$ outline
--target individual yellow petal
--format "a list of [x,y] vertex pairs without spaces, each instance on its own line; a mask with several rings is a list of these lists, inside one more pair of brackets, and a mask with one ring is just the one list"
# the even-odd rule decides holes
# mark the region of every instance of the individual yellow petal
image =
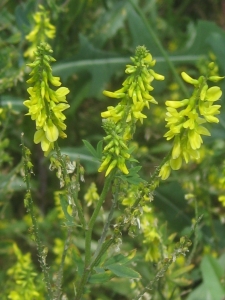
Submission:
[[171,159],[170,161],[170,165],[173,170],[179,170],[181,168],[182,164],[182,159],[183,158],[179,157],[175,159]]
[[169,176],[171,172],[171,168],[169,164],[169,162],[166,162],[161,168],[159,174],[159,178],[160,176],[162,180],[166,180]]
[[206,93],[206,100],[211,101],[215,101],[219,100],[222,94],[222,93],[221,89],[217,86],[212,86],[214,87],[209,88]]
[[39,130],[37,130],[34,135],[34,143],[37,144],[41,142],[41,141],[45,136],[45,134],[43,130],[41,129]]
[[51,120],[48,120],[48,121],[45,128],[45,132],[46,138],[47,138],[49,142],[53,142],[57,140],[59,135],[59,131],[57,127],[53,124]]
[[174,143],[172,153],[172,158],[175,159],[179,157],[181,153],[180,137],[178,136],[176,136],[174,140]]

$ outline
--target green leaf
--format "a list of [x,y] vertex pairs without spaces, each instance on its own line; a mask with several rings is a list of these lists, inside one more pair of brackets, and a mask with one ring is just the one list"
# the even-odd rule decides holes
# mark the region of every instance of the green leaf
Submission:
[[223,264],[221,264],[221,259],[222,259],[223,262],[223,257],[221,257],[221,258],[217,260],[211,256],[207,255],[203,257],[200,268],[202,273],[203,281],[203,283],[193,290],[187,298],[187,300],[222,300],[225,294],[225,289],[221,281],[223,277]]
[[102,283],[106,282],[113,278],[115,276],[111,273],[113,272],[105,271],[106,272],[102,273],[91,275],[88,281],[88,282],[93,284]]
[[69,214],[67,210],[68,206],[68,201],[66,200],[64,195],[60,195],[60,203],[66,219],[69,224],[69,225],[73,224],[74,218],[71,216]]
[[132,269],[122,265],[116,264],[111,264],[113,265],[108,265],[107,268],[108,269],[113,272],[116,276],[126,278],[141,278],[140,274]]
[[132,250],[127,256],[125,256],[121,254],[119,254],[109,258],[104,264],[105,269],[106,268],[110,265],[112,265],[116,263],[125,264],[129,262],[131,262],[135,255],[136,251],[136,249]]
[[102,156],[103,141],[104,140],[100,140],[97,145],[97,156],[99,159],[100,160]]
[[203,281],[206,287],[207,291],[207,295],[210,295],[211,298],[207,298],[207,299],[218,300],[222,300],[225,295],[225,289],[221,281],[223,277],[223,269],[216,259],[211,256],[207,255],[202,259],[202,260],[200,268],[201,268],[202,275],[203,277]]
[[93,44],[99,47],[101,47],[105,44],[107,40],[112,39],[119,29],[124,27],[124,22],[127,15],[126,6],[126,1],[119,1],[117,4],[116,1],[115,1],[110,9],[105,11],[105,13],[101,15],[100,16],[97,20],[97,21],[92,27],[92,36],[91,40]]
[[190,265],[182,267],[177,270],[173,271],[170,277],[170,278],[175,279],[177,277],[179,277],[184,274],[191,271],[195,266],[192,264],[190,264]]
[[98,156],[98,155],[94,147],[86,140],[82,140],[85,146],[88,150],[93,156],[93,157],[97,158]]

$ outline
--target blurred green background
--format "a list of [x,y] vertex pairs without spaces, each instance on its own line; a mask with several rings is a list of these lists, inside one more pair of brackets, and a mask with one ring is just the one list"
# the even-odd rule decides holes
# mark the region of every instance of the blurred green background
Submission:
[[[184,71],[194,78],[205,72],[208,61],[215,60],[220,76],[225,76],[225,2],[213,0],[200,1],[150,0],[68,0],[24,1],[2,0],[0,6],[0,178],[0,285],[4,295],[2,299],[8,299],[8,295],[13,285],[13,280],[7,272],[17,261],[12,245],[16,243],[23,253],[30,252],[35,272],[41,276],[34,243],[29,233],[30,222],[23,203],[25,186],[22,178],[20,136],[24,131],[26,145],[31,149],[35,175],[32,179],[33,192],[43,243],[48,247],[50,264],[57,261],[58,253],[65,235],[64,228],[58,226],[58,211],[61,209],[54,198],[54,191],[60,188],[53,172],[49,172],[49,162],[43,155],[39,145],[33,144],[34,124],[26,115],[26,109],[22,102],[28,98],[26,81],[30,75],[26,65],[29,61],[24,57],[24,53],[29,46],[26,36],[33,28],[33,16],[41,3],[48,11],[51,23],[56,27],[56,37],[50,43],[54,51],[53,56],[57,59],[52,68],[54,76],[61,76],[63,84],[71,90],[68,99],[70,107],[66,113],[67,139],[60,141],[61,150],[70,156],[72,160],[79,158],[85,169],[85,182],[80,191],[81,202],[90,183],[94,181],[100,191],[103,181],[103,175],[97,172],[98,167],[82,143],[82,139],[86,139],[95,146],[104,134],[101,124],[100,113],[115,100],[108,99],[101,94],[104,89],[112,91],[118,89],[125,78],[124,70],[137,45],[145,45],[156,60],[156,71],[165,76],[164,82],[154,82],[154,96],[160,104],[145,113],[149,116],[142,126],[138,126],[135,138],[135,155],[142,165],[141,175],[147,181],[171,146],[163,137],[165,133],[165,101],[169,99],[185,99],[184,91],[179,84],[180,73]],[[200,161],[193,162],[176,172],[156,189],[152,206],[154,229],[159,233],[161,246],[170,248],[170,243],[174,243],[182,236],[191,232],[194,218],[202,217],[195,232],[193,255],[184,262],[178,262],[156,286],[151,299],[222,300],[225,295],[225,160],[225,81],[219,84],[222,89],[220,123],[210,127],[213,136],[205,138]],[[131,282],[118,282],[107,283],[100,290],[97,285],[86,299],[129,299]],[[124,250],[138,249],[138,269],[145,281],[154,276],[156,261],[144,262],[146,247],[141,244],[142,234],[131,240],[125,236]],[[69,299],[73,299],[73,285],[74,261],[78,262],[82,255],[83,239],[81,235],[74,243],[75,253],[68,263],[64,283],[65,293]],[[180,276],[178,270],[191,262],[194,266],[182,282],[178,280]],[[45,295],[40,279],[36,285],[41,295]],[[165,59],[161,46],[169,57],[170,65]],[[176,68],[177,76],[173,73],[170,63]],[[99,223],[96,234],[100,231],[103,224]],[[185,89],[190,93],[189,86],[185,84]],[[149,231],[153,230],[150,224]],[[111,296],[107,296],[110,290]]]

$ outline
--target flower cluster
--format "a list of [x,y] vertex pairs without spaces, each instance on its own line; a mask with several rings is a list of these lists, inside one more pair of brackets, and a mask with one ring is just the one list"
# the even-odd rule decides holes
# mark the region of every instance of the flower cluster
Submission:
[[50,23],[49,16],[48,18],[49,13],[45,11],[44,7],[40,4],[39,7],[40,11],[36,12],[33,16],[34,22],[35,20],[35,25],[33,29],[26,37],[27,40],[33,44],[27,49],[27,50],[24,54],[25,57],[30,57],[32,60],[34,57],[34,52],[36,48],[39,44],[43,42],[47,42],[48,39],[53,39],[55,36],[55,26],[54,26]]
[[91,206],[93,204],[97,204],[95,203],[99,200],[99,196],[96,185],[94,182],[92,182],[89,187],[87,191],[84,196],[84,199],[87,204],[87,206]]
[[[170,157],[161,168],[159,175],[163,180],[167,179],[172,169],[177,170],[181,168],[183,160],[187,163],[192,159],[198,159],[200,155],[200,148],[203,141],[201,136],[203,135],[210,136],[210,133],[206,127],[201,124],[208,123],[218,123],[219,119],[215,116],[221,112],[219,110],[221,106],[213,103],[221,98],[222,92],[218,86],[209,87],[207,81],[216,82],[224,78],[217,76],[201,76],[197,79],[194,79],[184,72],[182,72],[181,75],[184,81],[194,86],[194,90],[192,95],[189,99],[185,99],[180,101],[166,101],[167,111],[166,116],[167,126],[169,130],[164,136],[169,140],[173,139],[173,146]],[[213,68],[213,63],[209,63],[209,69]]]
[[135,56],[130,58],[134,65],[127,65],[125,72],[128,76],[122,84],[122,88],[114,92],[104,91],[103,94],[112,98],[120,99],[120,102],[115,106],[111,106],[107,107],[107,111],[101,113],[102,118],[107,119],[103,126],[108,136],[104,139],[108,143],[104,150],[106,155],[103,157],[103,161],[99,169],[100,172],[107,168],[106,177],[111,171],[111,170],[117,166],[126,175],[128,171],[124,161],[130,157],[127,151],[128,149],[127,143],[132,137],[135,131],[135,125],[138,120],[143,124],[143,119],[148,117],[142,112],[145,107],[149,108],[151,103],[157,104],[156,100],[148,93],[154,89],[151,84],[154,79],[158,80],[162,80],[165,78],[161,75],[156,73],[152,68],[155,64],[155,60],[153,60],[151,55],[144,46],[138,46],[136,50]]
[[49,85],[57,87],[61,85],[60,78],[52,76],[52,70],[50,65],[55,59],[50,55],[52,51],[49,45],[45,43],[42,43],[35,52],[36,60],[32,63],[27,65],[33,69],[30,74],[31,78],[26,82],[34,86],[28,88],[28,93],[31,95],[29,100],[24,101],[24,105],[28,107],[29,111],[27,115],[30,115],[32,120],[35,120],[37,130],[34,136],[34,141],[36,144],[41,143],[41,146],[46,156],[54,147],[54,143],[59,137],[63,138],[67,137],[64,131],[66,128],[64,121],[66,118],[62,112],[69,107],[66,100],[66,96],[69,92],[68,88],[64,87],[61,87],[54,91]]
[[124,174],[128,174],[128,171],[125,162],[125,160],[129,158],[131,154],[127,153],[128,147],[121,134],[122,130],[120,124],[115,124],[112,120],[108,120],[103,123],[103,127],[107,135],[107,136],[103,139],[109,143],[104,147],[103,152],[102,163],[98,170],[100,172],[101,172],[106,169],[107,169],[105,175],[106,176],[116,167],[118,167]]

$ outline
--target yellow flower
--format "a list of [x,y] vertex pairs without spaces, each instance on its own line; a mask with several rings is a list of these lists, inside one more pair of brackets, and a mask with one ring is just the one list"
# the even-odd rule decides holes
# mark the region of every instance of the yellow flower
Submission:
[[49,45],[42,43],[37,49],[35,62],[28,65],[34,69],[30,72],[31,78],[27,81],[34,86],[27,89],[30,96],[29,100],[24,101],[24,105],[29,108],[27,115],[31,115],[31,119],[35,121],[37,130],[34,136],[34,143],[41,143],[41,148],[47,156],[51,150],[54,149],[54,142],[57,141],[58,137],[65,138],[66,134],[63,132],[66,128],[64,121],[66,118],[62,112],[69,107],[66,100],[66,96],[69,92],[69,89],[65,87],[61,87],[54,91],[49,85],[57,86],[61,85],[60,78],[58,77],[53,77],[51,73],[50,61],[54,61],[54,58],[50,54],[52,51]]
[[25,51],[24,56],[27,57],[33,58],[35,54],[34,53],[36,49],[37,45],[38,45],[43,42],[47,42],[48,39],[53,39],[55,36],[55,26],[53,26],[50,22],[48,15],[49,14],[44,8],[42,5],[39,5],[39,11],[35,13],[33,17],[35,24],[33,29],[25,38],[33,44]]
[[[222,92],[218,86],[213,86],[209,88],[207,82],[208,78],[201,75],[198,79],[194,79],[184,72],[180,73],[185,82],[192,84],[195,88],[192,95],[189,99],[184,99],[180,101],[174,101],[172,100],[166,101],[167,111],[165,119],[167,123],[166,125],[169,129],[164,136],[169,140],[173,139],[173,146],[171,156],[165,164],[161,168],[159,175],[163,180],[167,179],[170,174],[170,169],[177,170],[181,168],[183,159],[187,163],[192,159],[199,159],[200,155],[199,150],[203,142],[202,135],[210,136],[210,133],[206,127],[202,126],[203,123],[218,123],[219,119],[215,115],[219,114],[220,105],[214,105],[214,102],[220,99]],[[221,80],[221,76],[213,79]]]
[[[106,169],[106,176],[116,167],[125,174],[129,173],[126,162],[130,157],[127,145],[125,150],[124,147],[132,137],[135,131],[135,125],[139,120],[142,124],[147,115],[143,114],[143,110],[145,107],[150,108],[150,103],[157,104],[157,101],[149,94],[153,89],[151,84],[154,79],[159,80],[163,80],[164,76],[156,73],[152,68],[155,64],[155,60],[153,60],[151,55],[143,45],[136,48],[135,56],[130,58],[134,65],[130,64],[126,66],[125,73],[129,75],[122,84],[122,88],[113,92],[107,91],[103,91],[103,95],[113,98],[120,99],[120,102],[115,106],[111,106],[107,107],[107,111],[101,113],[102,118],[106,119],[108,123],[104,122],[103,127],[110,138],[107,141],[107,145],[104,149],[103,154],[102,163],[98,171],[100,172]],[[118,125],[118,131],[116,128]]]

